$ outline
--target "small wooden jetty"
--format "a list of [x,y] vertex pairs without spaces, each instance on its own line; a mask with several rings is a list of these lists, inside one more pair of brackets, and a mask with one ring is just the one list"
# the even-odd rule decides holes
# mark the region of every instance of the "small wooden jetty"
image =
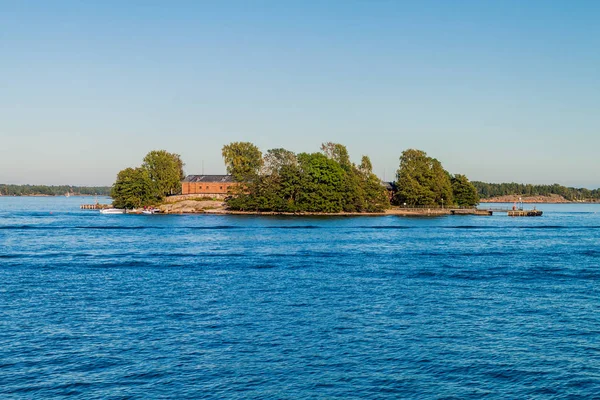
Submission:
[[450,214],[453,215],[477,215],[486,216],[493,215],[493,212],[488,210],[483,210],[471,208],[466,208],[468,209],[459,208],[461,209],[450,209]]
[[101,204],[98,203],[94,204],[84,204],[80,205],[80,209],[85,210],[98,210],[111,208],[113,206],[106,204]]
[[529,216],[527,217],[536,216],[542,216],[543,212],[539,210],[512,210],[507,212],[508,216],[516,217],[521,216]]
[[533,210],[526,210],[522,208],[508,207],[503,208],[501,207],[490,207],[492,208],[480,209],[476,210],[483,212],[488,212],[490,216],[494,213],[507,213],[508,216],[516,217],[527,216],[542,216],[543,212],[534,208]]
[[401,207],[395,206],[386,211],[386,214],[399,215],[419,215],[428,216],[451,215],[473,215],[486,216],[493,215],[492,211],[481,209],[455,206],[457,207],[447,207],[445,208],[433,206],[417,206]]
[[501,207],[495,206],[485,207],[475,207],[452,205],[444,207],[436,206],[395,206],[385,212],[386,214],[401,215],[422,215],[426,216],[449,215],[463,215],[491,216],[495,213],[505,213],[509,216],[542,216],[543,212],[534,208],[531,210],[524,209],[522,205],[517,206],[516,204],[511,207]]

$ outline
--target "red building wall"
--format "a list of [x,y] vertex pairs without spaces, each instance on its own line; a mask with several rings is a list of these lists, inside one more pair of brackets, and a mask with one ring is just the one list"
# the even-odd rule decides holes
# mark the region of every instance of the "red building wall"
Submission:
[[229,182],[182,182],[182,194],[203,194],[207,195],[214,194],[227,194],[229,188],[236,184],[235,183]]

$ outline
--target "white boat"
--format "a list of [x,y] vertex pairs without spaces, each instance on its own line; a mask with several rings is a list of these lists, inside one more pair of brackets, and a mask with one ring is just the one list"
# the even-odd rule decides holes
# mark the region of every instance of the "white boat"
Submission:
[[102,209],[101,208],[100,213],[105,214],[124,214],[126,210],[122,209],[113,208],[109,208],[107,209]]

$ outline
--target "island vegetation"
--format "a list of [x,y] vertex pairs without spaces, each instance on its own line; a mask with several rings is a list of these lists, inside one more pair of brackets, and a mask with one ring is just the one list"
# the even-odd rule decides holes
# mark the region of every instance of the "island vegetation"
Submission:
[[418,206],[449,206],[456,205],[464,207],[476,206],[479,202],[479,197],[475,188],[464,175],[452,175],[443,168],[440,161],[430,157],[423,151],[412,149],[408,149],[403,152],[400,158],[400,166],[397,172],[396,192],[393,198],[393,203],[397,205]]
[[[222,155],[228,172],[236,182],[224,203],[229,210],[244,212],[311,213],[380,213],[393,206],[410,207],[432,207],[475,206],[479,201],[477,190],[465,175],[453,175],[444,169],[440,161],[419,150],[409,149],[402,153],[396,182],[382,182],[373,172],[372,163],[368,156],[363,155],[358,163],[352,162],[347,148],[343,144],[328,142],[322,144],[319,152],[298,154],[283,148],[270,149],[264,153],[255,145],[249,142],[233,142],[222,147]],[[118,208],[137,208],[162,204],[167,196],[179,194],[184,176],[183,163],[179,155],[162,150],[156,150],[147,154],[140,167],[121,169],[112,188],[113,205]]]
[[351,162],[346,146],[334,143],[326,143],[322,145],[321,152],[296,154],[283,148],[268,150],[264,156],[255,145],[245,142],[234,142],[223,147],[223,155],[228,171],[239,183],[235,192],[227,202],[228,207],[233,210],[249,211],[306,212],[339,213],[381,212],[390,206],[386,190],[372,170],[371,162],[367,156],[362,156],[361,163],[357,165]]
[[183,169],[184,165],[179,155],[162,150],[156,150],[148,153],[139,167],[122,169],[117,175],[117,179],[112,188],[113,207],[130,209],[160,204],[167,195],[173,195],[181,193],[181,180],[185,177]]
[[453,176],[444,169],[438,160],[430,157],[423,151],[411,149],[402,152],[396,182],[389,189],[373,172],[369,156],[363,156],[358,164],[352,162],[346,147],[341,144],[329,142],[322,144],[320,152],[296,154],[286,149],[269,149],[264,156],[256,146],[247,142],[234,142],[223,147],[223,155],[228,171],[240,184],[227,203],[231,210],[253,211],[347,213],[370,213],[383,211],[394,205],[413,207],[420,206],[433,207],[447,205],[473,206],[479,203],[479,199],[475,188],[463,174]]

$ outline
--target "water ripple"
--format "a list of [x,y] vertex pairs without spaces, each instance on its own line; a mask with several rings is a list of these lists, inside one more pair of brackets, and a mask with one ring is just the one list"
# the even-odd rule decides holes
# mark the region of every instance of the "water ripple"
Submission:
[[417,399],[518,398],[539,399],[596,398],[600,390],[600,266],[600,222],[597,213],[581,212],[547,212],[539,219],[464,216],[420,219],[391,217],[356,218],[220,216],[126,216],[111,218],[68,208],[70,199],[41,199],[26,204],[41,204],[40,209],[28,209],[15,199],[0,199],[18,212],[8,213],[0,206],[0,398],[256,398],[413,398]]

